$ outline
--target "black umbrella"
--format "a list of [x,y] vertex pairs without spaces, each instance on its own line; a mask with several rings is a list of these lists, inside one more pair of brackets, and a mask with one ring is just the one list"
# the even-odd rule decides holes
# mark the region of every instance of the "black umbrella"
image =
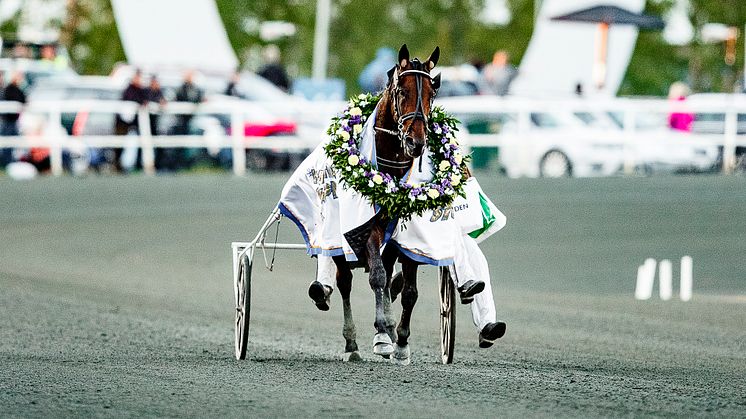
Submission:
[[580,10],[564,15],[554,17],[550,20],[560,21],[598,23],[597,53],[594,65],[594,78],[599,89],[603,87],[606,77],[606,61],[608,41],[608,29],[611,24],[633,25],[641,29],[656,30],[660,30],[664,28],[665,24],[663,20],[656,16],[635,13],[617,6],[609,5],[600,5],[589,8]]
[[615,6],[607,5],[600,5],[552,18],[552,20],[562,21],[585,22],[596,23],[633,25],[641,29],[660,30],[664,28],[665,24],[661,18],[655,16],[637,13]]

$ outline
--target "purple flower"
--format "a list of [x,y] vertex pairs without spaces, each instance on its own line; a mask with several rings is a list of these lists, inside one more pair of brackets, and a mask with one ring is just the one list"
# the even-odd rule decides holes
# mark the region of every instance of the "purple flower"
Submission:
[[344,125],[342,128],[344,130],[348,132],[351,132],[352,131],[352,127],[348,125]]

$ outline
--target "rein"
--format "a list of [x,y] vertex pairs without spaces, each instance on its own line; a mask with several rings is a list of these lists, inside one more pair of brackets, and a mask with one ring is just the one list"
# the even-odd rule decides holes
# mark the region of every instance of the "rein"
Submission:
[[[397,75],[397,83],[393,84],[393,89],[398,89],[398,80],[402,77],[413,74],[416,78],[417,100],[415,110],[402,115],[398,98],[394,93],[394,118],[398,116],[397,121],[397,131],[375,126],[375,130],[381,132],[397,137],[400,142],[400,147],[403,149],[405,145],[405,140],[410,137],[409,132],[412,127],[411,123],[408,130],[404,131],[404,123],[409,120],[423,120],[426,130],[428,126],[428,118],[423,109],[422,98],[423,77],[427,77],[432,82],[432,76],[427,72],[420,70],[406,70]],[[413,159],[405,161],[393,161],[377,157],[378,165],[394,169],[404,169],[410,167]]]

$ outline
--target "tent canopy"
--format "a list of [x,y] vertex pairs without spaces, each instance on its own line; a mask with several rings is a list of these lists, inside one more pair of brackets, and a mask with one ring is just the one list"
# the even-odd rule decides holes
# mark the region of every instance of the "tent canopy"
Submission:
[[614,5],[599,5],[552,18],[552,20],[563,21],[616,24],[632,25],[642,29],[660,30],[664,28],[665,24],[663,20],[659,17],[630,11]]

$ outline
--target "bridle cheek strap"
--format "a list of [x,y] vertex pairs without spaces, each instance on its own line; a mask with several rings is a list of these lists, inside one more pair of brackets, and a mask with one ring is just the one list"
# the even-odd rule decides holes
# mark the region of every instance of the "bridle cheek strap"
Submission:
[[401,114],[398,98],[395,96],[394,100],[396,113],[399,116],[397,121],[398,127],[398,135],[402,148],[404,147],[406,139],[412,127],[411,123],[408,130],[404,131],[404,123],[409,120],[422,120],[427,130],[428,124],[428,119],[424,112],[422,101],[422,79],[425,77],[432,82],[432,76],[427,72],[420,70],[405,70],[397,75],[395,79],[397,82],[394,86],[395,88],[398,86],[398,79],[407,75],[413,75],[416,77],[417,99],[415,111],[404,114]]

